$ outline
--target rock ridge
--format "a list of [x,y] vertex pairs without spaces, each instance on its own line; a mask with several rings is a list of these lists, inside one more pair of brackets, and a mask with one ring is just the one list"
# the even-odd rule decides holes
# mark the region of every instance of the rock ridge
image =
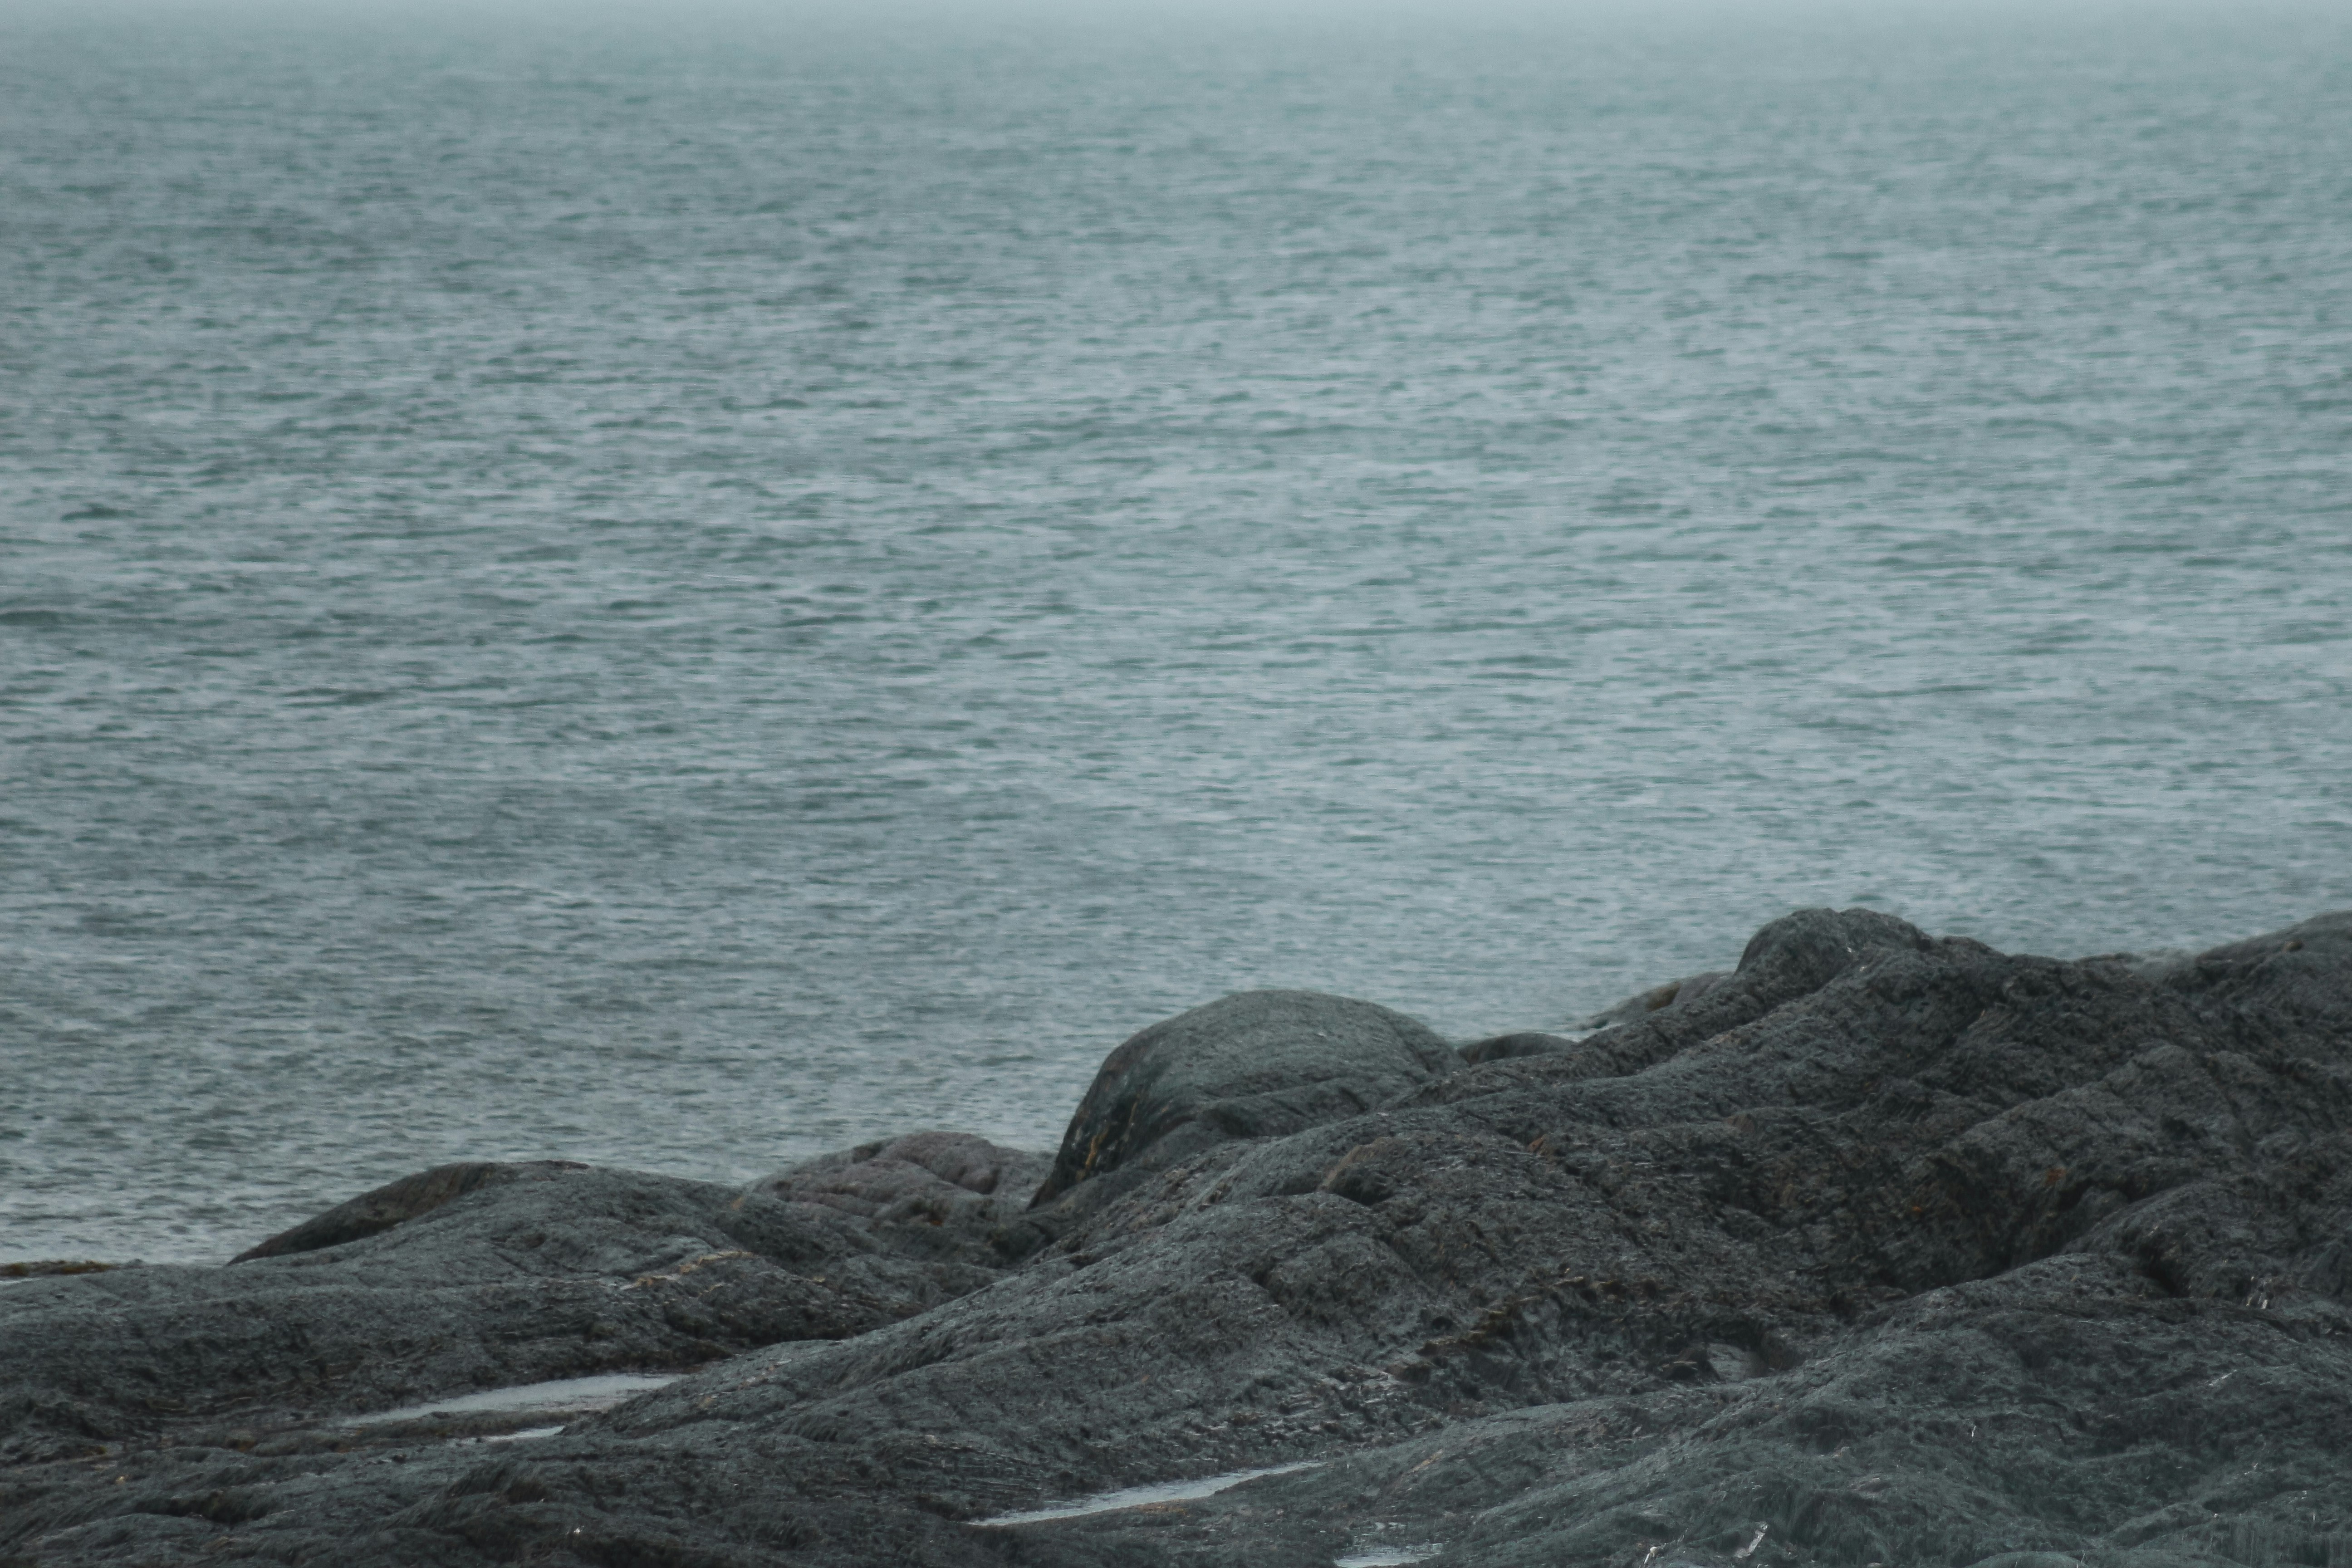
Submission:
[[[339,1205],[218,1269],[128,1268],[10,1284],[0,1309],[0,1563],[301,1562],[775,1564],[1511,1564],[2031,1568],[2352,1563],[2352,911],[2196,954],[2060,961],[2007,954],[1867,910],[1801,910],[1758,931],[1732,970],[1657,986],[1571,1033],[1506,1035],[1459,1051],[1401,1014],[1316,993],[1242,993],[1146,1029],[1111,1053],[1051,1156],[936,1132],[866,1144],[740,1188],[553,1163],[439,1167]],[[631,1370],[687,1375],[544,1436],[475,1414],[366,1426],[364,1415],[498,1384]],[[1001,1525],[985,1521],[1116,1488],[1278,1469],[1210,1495]]]

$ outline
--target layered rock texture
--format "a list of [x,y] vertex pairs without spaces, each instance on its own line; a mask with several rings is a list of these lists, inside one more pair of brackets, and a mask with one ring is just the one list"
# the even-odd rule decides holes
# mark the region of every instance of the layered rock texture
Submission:
[[[1813,910],[1767,926],[1731,972],[1661,987],[1573,1034],[1507,1035],[1456,1052],[1416,1023],[1369,1005],[1289,992],[1230,997],[1146,1031],[1113,1053],[1052,1158],[929,1132],[825,1158],[743,1190],[564,1164],[444,1167],[352,1201],[219,1268],[127,1268],[0,1287],[0,1562],[747,1564],[1109,1564],[1981,1565],[2352,1564],[2352,913],[2168,962],[2012,957],[1869,912]],[[517,1417],[376,1413],[506,1384],[623,1371],[685,1371],[668,1386],[520,1441]],[[1098,1491],[1284,1468],[1209,1495],[1004,1521]]]

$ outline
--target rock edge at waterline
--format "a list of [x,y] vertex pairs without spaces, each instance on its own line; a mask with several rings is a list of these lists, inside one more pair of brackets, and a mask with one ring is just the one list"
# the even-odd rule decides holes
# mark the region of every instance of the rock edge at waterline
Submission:
[[742,1189],[556,1163],[441,1166],[337,1206],[221,1268],[131,1267],[23,1279],[0,1294],[0,1563],[158,1563],[847,1564],[1752,1564],[2189,1565],[2352,1563],[2352,913],[2165,961],[2013,957],[1867,911],[1806,910],[1759,931],[1733,971],[1664,984],[1579,1026],[1454,1047],[1385,1008],[1297,992],[1230,997],[1146,1031],[1114,1052],[1051,1156],[936,1131],[860,1146]]

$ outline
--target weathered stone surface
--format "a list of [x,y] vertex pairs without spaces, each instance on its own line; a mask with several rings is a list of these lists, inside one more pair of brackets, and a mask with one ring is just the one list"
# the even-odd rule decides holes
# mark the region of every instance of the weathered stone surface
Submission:
[[[2352,1562],[2352,915],[2336,915],[2172,964],[2011,957],[1864,912],[1807,911],[1766,928],[1719,984],[1553,1053],[1469,1063],[1362,1112],[1213,1138],[1171,1154],[1169,1136],[1030,1214],[1026,1261],[971,1292],[840,1341],[753,1349],[537,1443],[340,1453],[292,1433],[241,1453],[190,1441],[11,1469],[0,1485],[0,1551],[31,1562],[177,1561],[232,1552],[348,1563],[1201,1565],[1320,1568],[1374,1547],[1433,1547],[1433,1563],[1751,1568],[1758,1564],[2171,1567]],[[871,1150],[795,1177],[782,1211],[868,1225],[922,1184],[874,1165],[933,1163]],[[1198,1500],[1073,1519],[985,1527],[989,1516],[1108,1488],[1298,1462],[1318,1464]],[[131,1271],[9,1287],[98,1300]],[[442,1223],[520,1185],[473,1194],[353,1249]],[[294,1271],[334,1249],[215,1272]]]
[[1000,1231],[1021,1218],[1053,1163],[1050,1155],[1003,1147],[971,1134],[928,1131],[821,1157],[753,1184],[752,1192],[790,1203],[809,1205],[855,1216],[877,1244],[915,1258],[955,1258],[985,1267],[1002,1264]]
[[[995,1279],[993,1270],[952,1258],[893,1249],[865,1219],[836,1209],[670,1177],[550,1163],[494,1168],[404,1222],[356,1238],[216,1268],[131,1266],[82,1278],[31,1280],[0,1293],[0,1460],[89,1453],[194,1421],[264,1429],[492,1387],[619,1371],[686,1367],[778,1341],[843,1338],[911,1314]],[[350,1227],[349,1215],[383,1213],[383,1193],[443,1193],[455,1184],[446,1166],[330,1211],[286,1237]]]
[[587,1168],[574,1163],[551,1162],[520,1164],[471,1161],[444,1165],[396,1180],[350,1200],[262,1242],[236,1256],[232,1262],[316,1250],[380,1233],[487,1185],[499,1184],[531,1172]]
[[1574,1050],[1577,1039],[1537,1031],[1521,1031],[1491,1037],[1463,1047],[1460,1054],[1466,1062],[1474,1064],[1533,1056],[1560,1055]]
[[[1696,1001],[1725,977],[1725,972],[1708,971],[1662,984],[1635,994],[1580,1021],[1574,1026],[1580,1032],[1591,1032],[1636,1021],[1677,1004]],[[1538,1054],[1530,1050],[1513,1054]]]
[[1035,1205],[1045,1205],[1085,1181],[1100,1178],[1151,1152],[1164,1163],[1221,1142],[1277,1135],[1363,1113],[1460,1067],[1461,1059],[1444,1041],[1419,1022],[1375,1005],[1309,992],[1258,991],[1231,995],[1143,1030],[1112,1052],[1079,1105]]

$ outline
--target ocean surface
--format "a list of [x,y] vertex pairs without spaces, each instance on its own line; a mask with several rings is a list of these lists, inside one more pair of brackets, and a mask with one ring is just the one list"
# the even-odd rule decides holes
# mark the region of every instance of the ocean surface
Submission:
[[930,1125],[1050,1146],[1104,1052],[1147,1023],[1237,988],[1313,986],[1398,1006],[1455,1037],[1563,1024],[1641,986],[1733,960],[1758,924],[1798,906],[1867,904],[2004,947],[2063,954],[2214,943],[2352,900],[2352,12],[1941,12],[1915,7],[1578,21],[461,16],[0,15],[0,1258],[215,1259],[369,1185],[452,1158],[559,1156],[741,1181],[820,1150]]

